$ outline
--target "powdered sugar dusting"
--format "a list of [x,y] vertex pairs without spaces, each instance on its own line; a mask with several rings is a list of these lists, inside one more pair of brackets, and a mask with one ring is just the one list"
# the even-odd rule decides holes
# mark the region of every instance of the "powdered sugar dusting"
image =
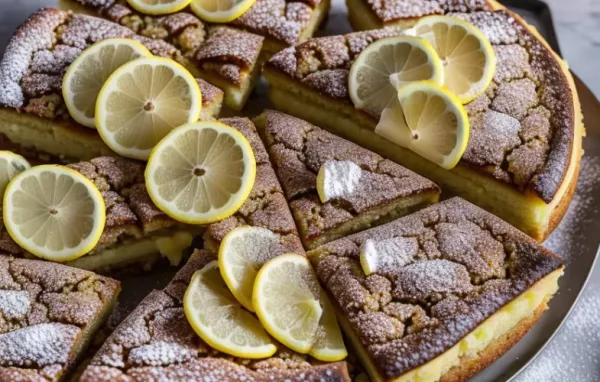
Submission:
[[361,168],[352,161],[338,161],[333,160],[325,162],[320,171],[323,171],[323,194],[319,196],[324,203],[332,199],[343,198],[348,198],[353,194],[361,178],[362,172]]
[[373,264],[374,272],[386,275],[393,275],[399,269],[413,262],[418,251],[418,243],[416,238],[410,237],[398,237],[384,240],[373,240],[369,239],[364,242],[361,247],[360,257],[365,259],[366,263]]
[[0,290],[0,317],[3,317],[8,320],[23,319],[30,309],[30,300],[29,293],[26,291]]

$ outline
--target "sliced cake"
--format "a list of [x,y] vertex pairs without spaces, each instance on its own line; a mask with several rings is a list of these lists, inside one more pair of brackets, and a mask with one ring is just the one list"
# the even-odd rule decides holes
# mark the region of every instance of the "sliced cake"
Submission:
[[[466,106],[470,122],[470,139],[465,153],[457,166],[448,171],[397,145],[376,134],[377,119],[355,108],[348,95],[348,71],[357,55],[373,41],[402,33],[399,29],[389,28],[314,39],[276,54],[266,65],[264,72],[270,84],[269,96],[276,108],[299,117],[351,140],[432,180],[444,189],[463,197],[495,214],[540,241],[549,235],[564,215],[574,192],[582,153],[582,136],[584,132],[579,102],[572,78],[565,63],[553,52],[535,30],[509,10],[499,10],[492,12],[479,11],[449,14],[469,21],[478,27],[492,44],[497,58],[497,68],[492,82],[487,91]],[[457,4],[455,9],[469,10],[464,4],[478,2],[458,1],[443,4]],[[399,0],[391,3],[410,8],[416,7],[413,2]]]
[[120,283],[112,279],[96,275],[92,273],[58,264],[35,260],[17,259],[0,253],[0,381],[54,381],[65,380],[86,348],[95,332],[103,323],[115,306],[120,289]]
[[459,198],[453,198],[382,226],[329,243],[309,253],[320,281],[336,304],[341,325],[373,381],[464,381],[475,375],[505,353],[525,335],[547,308],[547,303],[558,288],[557,281],[563,271],[563,261],[527,236],[498,218]]
[[234,357],[219,352],[203,342],[188,323],[183,307],[183,297],[193,273],[217,258],[205,250],[195,252],[187,263],[164,290],[152,292],[114,332],[106,341],[82,374],[80,381],[117,380],[173,380],[200,381],[204,380],[229,382],[240,381],[350,381],[347,368],[344,362],[324,364],[304,355],[297,354],[280,345],[274,356],[264,359],[246,359]]
[[[303,242],[307,248],[314,248],[331,240],[387,222],[438,201],[440,189],[432,182],[395,163],[357,145],[297,118],[275,111],[268,110],[256,119],[256,123],[265,140],[274,168],[282,184],[286,197],[298,226]],[[354,187],[348,192],[325,202],[321,202],[317,188],[317,175],[322,167],[331,162],[351,162],[358,173]]]
[[[71,62],[87,47],[93,43],[109,38],[120,37],[136,39],[147,47],[153,54],[180,60],[181,52],[171,45],[161,41],[135,35],[128,29],[103,19],[82,15],[74,15],[68,12],[50,8],[38,11],[19,27],[9,44],[0,63],[0,85],[3,90],[0,94],[0,135],[6,144],[57,157],[66,161],[87,160],[104,155],[115,155],[103,141],[96,130],[81,125],[69,116],[61,91],[63,74]],[[224,94],[221,90],[202,80],[198,80],[202,93],[202,118],[210,118],[218,116]]]

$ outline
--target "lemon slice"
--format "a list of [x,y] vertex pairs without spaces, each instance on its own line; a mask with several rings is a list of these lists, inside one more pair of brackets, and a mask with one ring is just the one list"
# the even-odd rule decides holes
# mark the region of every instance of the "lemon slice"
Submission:
[[128,3],[136,10],[142,13],[153,15],[162,15],[176,12],[181,10],[191,3],[192,0],[127,0]]
[[315,341],[308,354],[319,360],[327,362],[335,362],[343,360],[348,355],[338,323],[336,318],[334,309],[330,301],[325,292],[321,288],[320,303],[323,310],[317,331]]
[[225,23],[235,20],[248,10],[257,0],[193,0],[191,3],[191,9],[198,17],[205,21],[217,23]]
[[207,121],[184,125],[174,130],[161,141],[152,152],[145,173],[146,187],[151,198],[158,207],[173,219],[190,224],[207,224],[227,218],[236,212],[243,204],[252,190],[256,174],[256,162],[251,146],[245,137],[233,128],[215,121]]
[[253,292],[253,305],[260,321],[270,335],[289,348],[299,353],[308,353],[315,342],[322,312],[320,301],[320,287],[308,260],[303,256],[295,254],[285,254],[269,260],[259,271],[255,281]]
[[154,57],[136,59],[118,68],[108,79],[100,91],[96,104],[96,126],[103,140],[109,147],[120,155],[137,159],[147,160],[153,147],[172,130],[180,125],[198,120],[201,111],[202,97],[198,83],[184,67],[170,59]]
[[254,311],[252,303],[252,295],[255,279],[259,270],[267,261],[281,253],[280,241],[279,236],[267,229],[258,227],[240,227],[231,231],[223,238],[219,250],[219,267],[222,276],[232,293],[243,306],[250,311]]
[[215,349],[233,356],[253,359],[270,357],[277,350],[275,345],[258,320],[250,313],[243,309],[228,289],[219,272],[217,261],[212,261],[201,269],[195,272],[185,293],[183,302],[184,310],[189,323],[202,340]]
[[322,203],[326,203],[330,200],[340,198],[352,196],[358,186],[362,173],[361,168],[352,161],[339,161],[331,160],[326,162],[319,170],[317,178],[317,192]]
[[437,52],[443,63],[444,69],[444,85],[454,93],[464,103],[470,102],[484,92],[491,82],[496,70],[496,57],[491,44],[481,31],[472,24],[456,18],[445,16],[429,16],[419,20],[413,29],[417,36],[428,40]]
[[18,174],[30,168],[30,164],[26,159],[21,156],[10,151],[0,151],[0,196],[3,196],[6,188],[9,182]]
[[82,52],[68,68],[63,79],[62,90],[66,106],[73,119],[84,126],[95,128],[95,108],[98,95],[104,83],[115,70],[124,64],[139,57],[148,57],[153,55],[142,44],[134,40],[122,38],[115,38],[101,41],[94,44]]
[[104,201],[97,187],[87,178],[78,172],[63,166],[51,165],[44,165],[31,168],[17,175],[8,185],[4,197],[4,222],[8,232],[14,241],[33,255],[50,260],[60,262],[73,260],[91,251],[99,240],[105,226],[105,206]]
[[409,84],[401,88],[398,93],[400,106],[384,110],[375,131],[379,135],[399,145],[408,149],[446,169],[450,169],[456,166],[466,149],[469,137],[469,122],[467,114],[460,100],[448,90],[431,82],[424,81]]
[[398,106],[397,90],[402,86],[410,82],[424,80],[429,80],[442,84],[444,80],[442,63],[430,43],[423,39],[409,36],[398,36],[379,40],[371,44],[359,54],[352,66],[349,75],[349,93],[355,107],[361,109],[378,118],[384,109]]

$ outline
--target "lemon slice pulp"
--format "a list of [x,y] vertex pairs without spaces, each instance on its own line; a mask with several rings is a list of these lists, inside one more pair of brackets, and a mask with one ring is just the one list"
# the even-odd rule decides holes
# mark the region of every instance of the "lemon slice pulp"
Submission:
[[320,288],[309,262],[305,257],[295,254],[285,254],[269,260],[259,271],[255,281],[253,292],[253,305],[260,321],[269,334],[286,346],[299,353],[308,353],[315,342],[323,309],[320,304]]
[[184,8],[190,4],[191,0],[126,0],[133,8],[142,13],[153,15],[160,15],[172,13],[179,11]]
[[258,227],[240,227],[231,231],[223,238],[219,250],[219,268],[223,277],[231,292],[246,309],[254,311],[252,303],[252,292],[256,276],[261,266],[272,258],[282,253],[279,236],[267,229]]
[[339,326],[336,318],[334,309],[330,301],[325,292],[321,288],[320,303],[323,311],[319,322],[319,326],[317,330],[315,342],[309,352],[311,356],[319,360],[327,362],[335,362],[343,360],[347,356],[347,352]]
[[96,104],[96,126],[103,140],[109,147],[120,155],[142,160],[147,160],[153,147],[175,127],[198,120],[201,111],[202,95],[197,81],[183,66],[170,59],[154,57],[136,59],[118,68],[108,79],[100,91]]
[[426,40],[410,36],[398,36],[379,40],[371,44],[359,54],[352,66],[349,75],[349,94],[355,107],[365,111],[375,117],[379,117],[383,109],[398,106],[397,90],[402,86],[410,82],[424,80],[429,80],[442,84],[444,80],[442,63],[432,46]]
[[207,224],[224,219],[232,215],[241,207],[251,192],[256,175],[256,163],[252,149],[247,139],[238,131],[222,123],[214,121],[204,121],[182,126],[174,130],[161,141],[152,152],[145,173],[146,187],[151,198],[158,207],[173,219],[190,224]]
[[11,237],[24,249],[36,256],[58,262],[69,261],[77,258],[92,250],[99,240],[105,226],[105,206],[104,201],[97,187],[87,178],[78,172],[63,166],[51,165],[44,165],[31,168],[17,175],[8,185],[4,197],[4,223]]
[[414,28],[416,35],[429,41],[437,52],[443,63],[444,69],[444,85],[464,103],[468,103],[483,93],[492,81],[496,68],[496,59],[494,51],[489,41],[478,28],[467,22],[453,17],[443,16],[429,16],[418,21]]
[[224,23],[232,21],[239,17],[249,9],[257,0],[193,0],[191,4],[191,9],[198,17],[205,21],[217,23]]
[[29,163],[26,159],[19,155],[9,151],[0,151],[0,196],[3,196],[6,188],[9,182],[18,174],[30,168],[31,167]]
[[247,358],[264,358],[269,357],[275,353],[276,347],[258,320],[250,313],[243,309],[228,289],[219,272],[217,261],[212,261],[194,274],[184,296],[183,306],[186,316],[194,331],[209,345],[217,350],[233,356]]
[[62,90],[67,108],[74,120],[83,125],[95,129],[95,110],[97,97],[104,83],[115,70],[124,64],[139,57],[148,57],[152,54],[140,43],[131,39],[115,38],[103,40],[94,44],[82,52],[71,64],[63,77]]
[[469,122],[467,114],[460,100],[445,88],[427,81],[412,83],[401,88],[398,93],[399,107],[385,109],[375,130],[377,134],[401,146],[409,149],[444,168],[451,169],[458,163],[467,146],[469,137]]

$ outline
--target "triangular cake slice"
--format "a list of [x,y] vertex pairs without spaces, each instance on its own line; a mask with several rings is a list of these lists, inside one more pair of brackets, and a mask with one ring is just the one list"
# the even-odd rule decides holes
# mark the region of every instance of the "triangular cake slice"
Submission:
[[[264,138],[274,167],[282,186],[300,232],[303,242],[307,248],[312,248],[352,233],[385,223],[436,202],[439,198],[440,190],[434,183],[391,161],[385,159],[370,151],[297,118],[278,112],[268,110],[255,121]],[[334,162],[343,162],[353,164],[359,177],[351,192],[322,203],[317,190],[317,176],[322,166]]]
[[37,260],[17,259],[3,253],[0,256],[0,381],[52,381],[67,380],[68,373],[73,370],[96,331],[105,321],[117,303],[117,297],[121,289],[118,281],[89,272],[59,264]]
[[563,271],[563,261],[529,237],[498,218],[459,198],[453,198],[382,226],[329,243],[309,253],[319,279],[336,304],[340,323],[373,381],[465,381],[508,351],[535,323],[547,308],[547,303],[558,288],[557,281]]

